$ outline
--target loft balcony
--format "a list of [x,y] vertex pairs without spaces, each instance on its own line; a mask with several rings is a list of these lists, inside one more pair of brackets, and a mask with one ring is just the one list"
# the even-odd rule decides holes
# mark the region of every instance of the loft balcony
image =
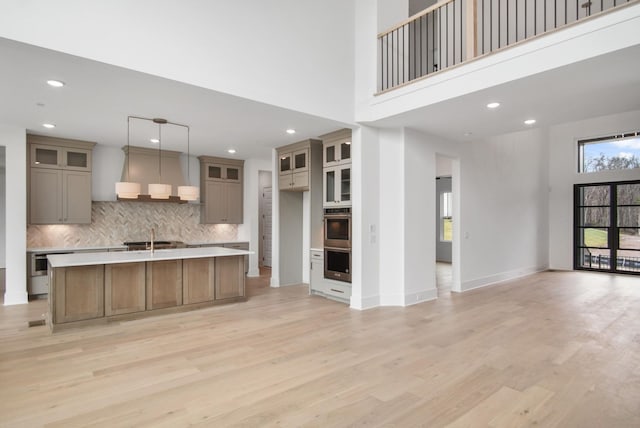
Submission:
[[382,94],[472,61],[488,56],[539,37],[602,15],[616,9],[639,3],[640,0],[444,0],[432,6],[378,35],[378,71],[377,94]]

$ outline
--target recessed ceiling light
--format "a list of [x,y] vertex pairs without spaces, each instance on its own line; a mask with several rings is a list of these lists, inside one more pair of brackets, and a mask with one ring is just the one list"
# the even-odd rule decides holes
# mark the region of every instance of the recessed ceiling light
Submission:
[[536,120],[534,119],[528,119],[524,121],[524,124],[528,125],[532,125],[536,123]]
[[49,129],[55,128],[55,124],[46,123],[45,122],[42,126]]
[[473,135],[472,132],[465,132],[464,135],[465,137],[469,137],[469,136]]
[[290,129],[292,128],[288,129],[287,128],[286,133],[291,134],[295,134],[296,132],[296,130],[294,129]]
[[237,153],[236,152],[236,150],[234,149],[228,149],[227,152],[231,154]]
[[58,87],[62,87],[66,84],[64,82],[56,80],[47,80],[47,84],[53,87],[60,88]]
[[151,138],[149,141],[152,143],[156,144],[159,143],[160,140],[155,138]]
[[500,103],[498,102],[492,102],[487,104],[487,108],[492,109],[494,109],[500,106]]

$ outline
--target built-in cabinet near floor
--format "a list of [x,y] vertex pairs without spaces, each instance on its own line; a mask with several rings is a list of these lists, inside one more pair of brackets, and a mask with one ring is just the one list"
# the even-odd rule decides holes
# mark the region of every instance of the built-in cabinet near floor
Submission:
[[187,259],[183,260],[183,304],[189,304],[205,302],[214,300],[215,294],[215,260],[211,258],[205,259]]
[[182,260],[168,260],[162,261],[146,262],[146,289],[147,293],[146,300],[146,306],[147,310],[157,309],[177,306],[182,304]]
[[200,179],[202,208],[201,215],[201,223],[210,224],[243,224],[243,160],[230,159],[206,156],[200,156],[201,180]]
[[138,263],[127,263],[121,264],[105,265],[105,315],[108,316],[124,314],[144,311],[146,308],[146,280],[145,263],[140,262]]
[[28,207],[30,224],[80,224],[91,223],[91,175],[92,149],[95,143],[31,135],[27,135],[27,139],[29,147],[29,202]]
[[56,291],[50,304],[54,310],[54,322],[63,323],[104,317],[104,265],[97,265],[60,268],[56,269],[54,279],[56,287]]

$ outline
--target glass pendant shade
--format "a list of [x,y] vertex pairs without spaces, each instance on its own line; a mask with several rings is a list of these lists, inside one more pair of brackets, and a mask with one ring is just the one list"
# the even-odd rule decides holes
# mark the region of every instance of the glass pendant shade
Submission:
[[178,189],[178,196],[179,196],[181,200],[190,201],[194,201],[198,199],[199,195],[199,188],[194,186],[179,186]]
[[151,199],[169,199],[172,190],[171,185],[165,184],[148,184],[148,188]]
[[132,182],[117,182],[115,186],[117,197],[124,199],[137,199],[140,193],[141,188],[140,183]]

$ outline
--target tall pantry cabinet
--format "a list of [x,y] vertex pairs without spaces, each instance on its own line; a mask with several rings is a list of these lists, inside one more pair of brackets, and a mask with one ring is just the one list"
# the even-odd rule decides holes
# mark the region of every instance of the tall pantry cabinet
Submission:
[[28,218],[30,224],[91,224],[91,190],[92,150],[96,143],[33,135],[27,135],[29,168],[28,169]]

